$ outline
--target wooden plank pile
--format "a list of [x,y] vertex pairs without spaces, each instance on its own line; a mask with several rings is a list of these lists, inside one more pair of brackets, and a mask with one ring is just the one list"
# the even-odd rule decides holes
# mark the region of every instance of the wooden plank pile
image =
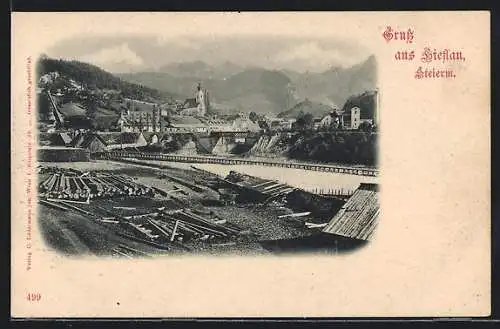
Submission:
[[240,191],[239,201],[250,201],[259,203],[256,207],[264,205],[283,197],[298,189],[286,184],[273,180],[265,179],[240,173],[231,170],[224,180],[228,184],[232,187],[236,188]]
[[106,174],[92,175],[88,174],[82,175],[77,175],[71,172],[66,172],[62,171],[49,175],[49,177],[40,183],[39,189],[41,197],[51,200],[64,200],[76,202],[84,202],[88,203],[90,199],[97,198],[103,198],[123,195],[134,196],[155,195],[152,188],[136,183],[130,179],[120,175],[112,175]]
[[185,242],[193,239],[206,240],[229,240],[245,233],[243,229],[227,223],[224,225],[199,215],[187,209],[183,209],[173,213],[164,213],[160,214],[154,218],[147,219],[150,225],[163,235],[164,240],[181,242]]

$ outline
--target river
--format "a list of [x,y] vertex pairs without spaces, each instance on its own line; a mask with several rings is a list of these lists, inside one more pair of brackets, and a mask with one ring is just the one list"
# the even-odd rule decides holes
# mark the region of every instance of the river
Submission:
[[206,164],[194,163],[190,164],[170,163],[168,165],[184,167],[193,166],[197,168],[203,169],[222,176],[226,176],[231,170],[263,178],[276,180],[287,184],[291,186],[297,187],[308,190],[319,189],[327,190],[332,189],[354,190],[358,187],[360,183],[379,183],[379,177],[365,176],[337,173],[312,171],[300,169],[264,166],[258,165],[234,165]]
[[[360,183],[379,183],[380,177],[353,175],[340,173],[312,171],[301,169],[255,165],[230,165],[216,164],[186,163],[152,160],[141,160],[144,164],[148,163],[158,165],[162,165],[185,169],[189,169],[193,166],[225,177],[231,170],[267,179],[277,180],[286,184],[311,191],[315,189],[322,190],[342,190],[352,191],[356,189]],[[113,161],[99,160],[98,161],[73,163],[45,163],[45,165],[76,169],[84,171],[93,170],[116,169],[129,167],[132,165]]]

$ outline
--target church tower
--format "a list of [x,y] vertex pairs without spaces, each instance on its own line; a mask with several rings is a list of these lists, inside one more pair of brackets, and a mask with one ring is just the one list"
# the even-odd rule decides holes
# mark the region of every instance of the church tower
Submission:
[[197,105],[198,113],[199,116],[205,116],[207,109],[207,98],[206,91],[202,88],[201,83],[198,83],[198,84],[195,96]]

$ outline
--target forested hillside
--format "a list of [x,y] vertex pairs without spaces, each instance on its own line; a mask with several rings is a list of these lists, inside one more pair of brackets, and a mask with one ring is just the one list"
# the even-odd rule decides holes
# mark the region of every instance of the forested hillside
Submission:
[[52,72],[58,72],[62,78],[50,85],[50,89],[54,91],[68,83],[67,79],[70,79],[81,85],[86,89],[91,90],[102,89],[119,91],[123,97],[132,98],[142,100],[166,100],[171,99],[173,95],[165,91],[159,91],[155,89],[138,84],[125,81],[114,75],[101,69],[98,67],[90,64],[72,60],[68,60],[54,59],[46,57],[41,57],[37,64],[37,72],[39,77]]

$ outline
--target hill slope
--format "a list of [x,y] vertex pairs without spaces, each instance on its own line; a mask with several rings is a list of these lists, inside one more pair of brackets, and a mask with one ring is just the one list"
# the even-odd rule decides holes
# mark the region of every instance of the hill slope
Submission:
[[299,103],[294,106],[288,110],[282,112],[278,114],[279,119],[280,118],[293,119],[298,117],[300,114],[309,113],[313,115],[313,117],[322,117],[333,109],[331,106],[327,105],[317,102],[309,101],[311,100],[307,99]]
[[375,113],[376,101],[376,91],[368,91],[363,93],[356,95],[351,96],[346,102],[343,108],[344,112],[356,106],[361,109],[361,118],[373,118]]
[[52,83],[51,88],[57,89],[69,81],[72,80],[80,85],[85,89],[94,90],[98,89],[113,90],[121,92],[122,96],[132,98],[143,100],[166,100],[171,99],[174,95],[166,91],[162,91],[125,81],[114,75],[101,69],[98,67],[90,64],[77,61],[60,60],[43,57],[37,62],[37,73],[39,77],[55,72],[62,78],[58,83]]

